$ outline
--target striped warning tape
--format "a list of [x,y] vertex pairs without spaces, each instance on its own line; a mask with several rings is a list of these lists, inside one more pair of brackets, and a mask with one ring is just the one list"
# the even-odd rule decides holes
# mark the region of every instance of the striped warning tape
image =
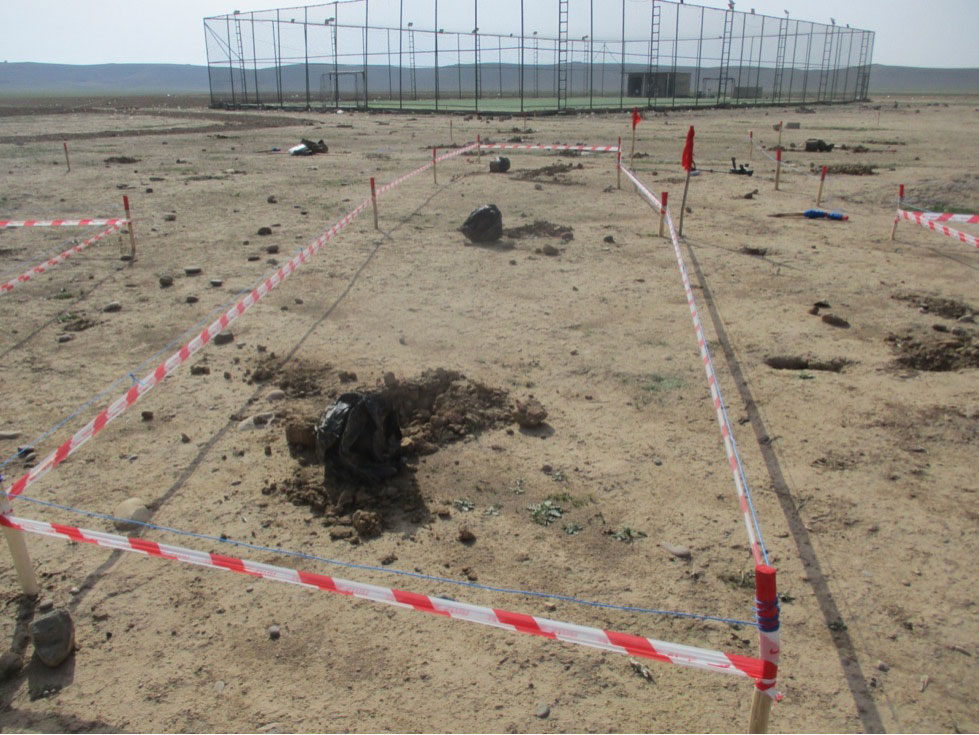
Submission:
[[578,151],[609,152],[619,152],[619,147],[615,145],[603,146],[578,145],[556,144],[520,144],[498,143],[492,144],[486,143],[482,143],[479,148],[486,149],[524,149]]
[[975,224],[979,223],[979,215],[975,214],[966,214],[944,213],[923,211],[918,213],[922,218],[938,222],[955,222],[960,223]]
[[122,225],[127,224],[127,220],[123,218],[89,218],[87,219],[64,219],[42,220],[6,220],[0,219],[0,227],[6,228],[29,227],[85,226]]
[[[740,458],[711,359],[707,347],[703,328],[693,294],[687,269],[680,250],[679,242],[671,216],[667,208],[666,218],[676,259],[679,267],[703,362],[716,414],[729,464],[732,472],[741,510],[743,514],[751,551],[757,564],[767,564],[767,559],[757,521],[754,517],[750,501],[750,497]],[[660,202],[628,167],[622,166],[622,170],[636,187],[638,192],[658,211],[662,208]]]
[[525,614],[485,607],[278,566],[135,538],[22,518],[10,515],[0,515],[0,525],[20,531],[146,555],[218,570],[226,570],[261,578],[359,598],[508,630],[678,665],[723,673],[765,681],[773,677],[775,669],[770,663],[754,658],[557,621]]
[[0,294],[10,292],[17,286],[30,280],[35,276],[43,273],[50,268],[64,261],[83,250],[90,245],[101,240],[127,223],[125,219],[109,220],[110,226],[97,234],[50,258],[46,261],[31,268],[19,276],[4,283],[0,283]]
[[902,218],[909,221],[915,222],[923,227],[930,229],[941,234],[958,240],[964,243],[979,247],[979,237],[961,232],[945,225],[941,224],[939,220],[928,218],[926,213],[913,212],[901,209],[897,209],[896,220]]

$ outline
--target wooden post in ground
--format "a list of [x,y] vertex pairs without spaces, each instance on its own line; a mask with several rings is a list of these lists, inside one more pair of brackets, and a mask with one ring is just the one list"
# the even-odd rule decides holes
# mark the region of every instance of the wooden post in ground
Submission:
[[668,192],[661,192],[661,202],[659,226],[659,236],[664,237],[664,226],[667,207],[668,199]]
[[616,160],[617,182],[617,188],[621,190],[621,136],[619,136],[618,141]]
[[632,137],[630,157],[630,169],[634,170],[634,155],[635,151],[636,131],[636,126],[637,125],[633,124],[632,133]]
[[131,246],[130,260],[134,263],[136,256],[136,243],[134,231],[134,227],[129,204],[128,195],[123,195],[127,223],[127,227]]
[[[14,563],[16,574],[24,594],[31,597],[38,596],[39,588],[31,561],[28,552],[24,536],[22,532],[4,525],[3,532]],[[0,515],[7,515],[11,512],[11,508],[8,497],[5,493],[0,495]]]
[[821,173],[819,186],[816,203],[816,206],[819,207],[821,203],[821,197],[823,192],[823,188],[828,168],[826,165],[823,165],[821,169]]
[[782,150],[779,146],[776,150],[776,162],[775,185],[775,190],[778,191],[779,189],[780,175],[782,156]]
[[433,146],[433,157],[432,161],[433,175],[434,182],[437,187],[437,155],[436,150],[437,152],[437,147]]
[[370,176],[370,185],[374,224],[375,229],[379,229],[377,201],[375,183],[375,178]]
[[753,130],[749,130],[749,152],[748,157],[749,163],[752,159],[753,149]]
[[898,211],[895,215],[890,239],[893,241],[896,235],[896,230],[901,216],[900,211],[903,205],[904,191],[904,184],[899,184],[899,194]]
[[782,131],[784,126],[781,120],[778,125],[777,148],[781,149]]
[[481,158],[481,141],[480,136],[481,135],[477,134],[477,154],[478,158]]
[[453,120],[451,116],[449,125],[450,131],[450,143],[454,143],[453,132]]
[[691,172],[687,171],[682,199],[678,233],[682,238],[683,230],[684,216],[686,209],[686,204],[689,185],[691,176]]
[[70,173],[71,170],[70,163],[67,141],[64,141],[63,144],[66,161],[67,169],[67,173]]
[[780,622],[776,582],[776,570],[769,565],[757,564],[755,572],[756,602],[756,612],[759,630],[759,656],[763,663],[763,676],[755,681],[748,731],[750,733],[767,733],[769,717],[772,705],[780,652],[779,635]]

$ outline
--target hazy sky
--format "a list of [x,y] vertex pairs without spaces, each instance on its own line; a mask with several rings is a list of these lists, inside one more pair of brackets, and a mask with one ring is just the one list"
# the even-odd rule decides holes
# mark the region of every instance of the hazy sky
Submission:
[[[0,27],[3,31],[0,60],[79,64],[114,63],[162,63],[205,64],[206,59],[202,18],[208,16],[278,7],[273,0],[29,0],[0,0]],[[737,0],[736,9],[780,16],[787,9],[792,17],[827,23],[832,15],[838,24],[877,31],[873,61],[884,64],[937,67],[979,67],[979,0],[744,0]],[[449,30],[471,30],[473,3],[469,0],[439,0],[439,25]],[[524,0],[526,28],[555,26],[558,0]],[[519,0],[479,0],[481,28],[492,22],[506,22],[511,29],[519,26],[519,14],[501,20],[500,8],[519,7]],[[369,0],[371,25],[398,27],[398,0]],[[405,22],[414,17],[416,28],[432,26],[431,16],[435,0],[404,0]],[[619,0],[593,0],[596,18],[618,23],[623,5]],[[587,24],[590,0],[569,0],[572,25],[578,20]],[[651,0],[624,0],[629,12],[637,12]],[[726,0],[704,0],[698,4],[723,9]],[[616,34],[596,31],[594,36],[609,38]]]

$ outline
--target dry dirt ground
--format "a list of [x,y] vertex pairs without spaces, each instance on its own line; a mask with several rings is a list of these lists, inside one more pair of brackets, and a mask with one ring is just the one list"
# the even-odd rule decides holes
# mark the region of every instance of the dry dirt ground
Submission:
[[[379,231],[367,212],[233,326],[233,343],[210,345],[26,494],[35,499],[107,515],[132,495],[151,506],[153,523],[213,538],[145,530],[146,538],[568,621],[754,656],[757,636],[749,627],[616,610],[393,575],[397,571],[624,605],[751,619],[753,567],[672,248],[657,235],[657,219],[626,182],[618,190],[611,156],[514,152],[510,174],[489,174],[486,157],[459,156],[381,198]],[[878,112],[868,106],[651,114],[639,125],[635,169],[654,191],[668,190],[676,213],[683,186],[679,158],[688,124],[697,126],[696,159],[704,172],[691,183],[683,250],[782,594],[782,701],[771,714],[775,731],[975,731],[979,628],[975,582],[977,502],[979,252],[906,222],[889,239],[898,183],[917,201],[979,212],[979,99],[902,99]],[[21,596],[10,563],[0,565],[0,641],[26,662],[0,686],[0,724],[4,731],[731,731],[745,728],[752,685],[744,680],[651,663],[644,679],[628,658],[304,589],[56,540],[27,538],[45,599],[72,612],[77,628],[76,654],[56,671],[32,660],[26,625],[41,612]],[[0,298],[0,431],[21,433],[0,443],[5,461],[29,444],[42,457],[214,316],[365,198],[369,176],[383,183],[429,160],[429,146],[475,139],[605,143],[629,137],[629,115],[467,120],[436,116],[261,112],[238,115],[145,99],[139,104],[69,100],[44,107],[5,102],[0,117],[0,217],[120,216],[123,193],[133,200],[138,258],[126,264],[127,238],[114,236]],[[387,373],[405,407],[408,468],[377,491],[346,493],[328,484],[314,453],[286,443],[344,391],[382,387]],[[6,278],[62,248],[75,231],[36,229],[0,232],[0,265]],[[830,175],[826,199],[850,215],[847,223],[768,217],[813,206],[818,180],[799,172],[823,164],[874,164],[873,176]],[[501,207],[508,233],[499,247],[468,246],[457,229],[472,208],[491,201]],[[778,119],[802,123],[782,136],[787,167],[775,192],[773,164],[755,148],[751,178],[727,175],[731,156],[746,163],[750,129],[758,143],[774,147]],[[17,515],[112,531],[111,521],[19,499]],[[509,409],[532,394],[549,412],[542,429],[520,430]],[[281,152],[304,137],[328,142],[329,154],[300,159]],[[362,536],[352,525],[355,508],[375,513],[381,533]],[[800,153],[808,136],[838,144],[832,153]],[[11,459],[2,470],[9,481],[24,473],[31,459]],[[340,567],[271,551],[280,548],[356,566]],[[546,526],[528,508],[560,507]],[[669,555],[662,543],[689,547],[689,560]],[[266,551],[229,546],[213,536],[270,548]],[[62,138],[67,137],[73,170],[65,173]]]

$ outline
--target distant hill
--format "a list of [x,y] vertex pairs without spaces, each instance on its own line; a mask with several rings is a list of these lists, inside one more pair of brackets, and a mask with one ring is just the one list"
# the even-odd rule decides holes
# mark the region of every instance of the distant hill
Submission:
[[[162,94],[209,93],[208,68],[204,66],[168,64],[125,64],[71,65],[24,62],[0,62],[0,94]],[[964,93],[979,94],[979,68],[945,69],[891,66],[875,64],[871,67],[870,94],[901,93],[907,94]],[[283,68],[283,87],[297,90],[305,88],[305,72],[300,64]],[[369,71],[371,92],[388,92],[387,66],[376,66]],[[416,84],[419,91],[434,89],[434,76],[431,69],[419,68],[416,72]],[[488,96],[495,91],[494,65],[488,62],[482,75]],[[612,95],[617,87],[620,69],[609,65],[606,69],[606,85]],[[504,88],[516,88],[517,71],[515,67],[503,65]],[[259,69],[257,73],[262,90],[274,88],[273,71]],[[440,74],[445,88],[451,90],[456,74],[454,68],[442,67]],[[321,71],[331,69],[328,65],[311,69],[311,88],[319,93]],[[549,67],[541,67],[539,81],[541,90],[547,89],[553,72]],[[571,79],[576,89],[584,78],[583,65],[575,63]],[[224,67],[215,67],[220,84],[226,84],[227,72]],[[462,78],[471,86],[471,67],[463,66]],[[407,68],[404,73],[406,91],[410,84]],[[761,77],[769,76],[772,70],[764,69]],[[596,67],[595,80],[597,87],[600,71]],[[249,83],[254,71],[248,70]],[[710,74],[712,70],[704,69],[703,74]],[[526,83],[530,86],[529,71]]]

